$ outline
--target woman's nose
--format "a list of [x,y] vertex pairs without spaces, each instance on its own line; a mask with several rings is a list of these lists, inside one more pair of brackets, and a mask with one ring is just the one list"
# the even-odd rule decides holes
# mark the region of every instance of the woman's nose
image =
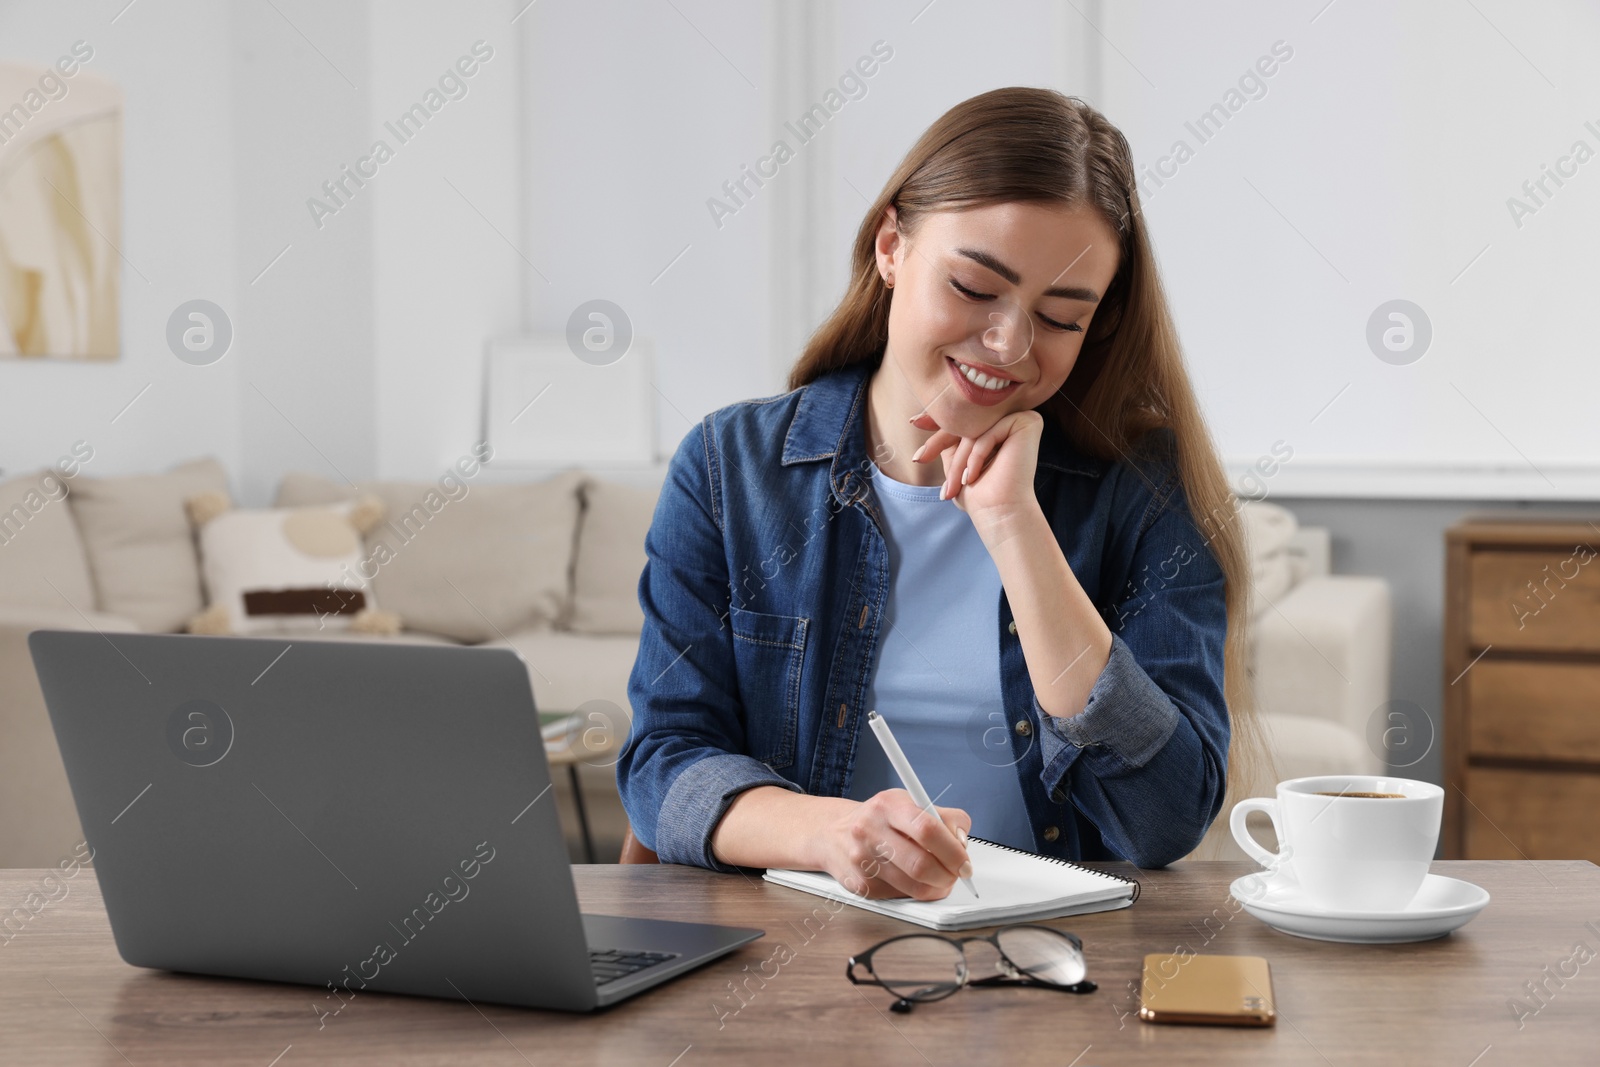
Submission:
[[1014,305],[1007,304],[1000,308],[989,310],[987,314],[988,324],[982,335],[982,341],[986,349],[994,354],[993,362],[997,366],[1005,366],[1017,362],[1027,354],[1032,342],[1030,323]]

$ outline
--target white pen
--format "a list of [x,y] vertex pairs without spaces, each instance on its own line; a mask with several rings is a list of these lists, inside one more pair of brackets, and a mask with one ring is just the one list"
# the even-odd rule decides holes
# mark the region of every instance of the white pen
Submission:
[[[923,810],[935,818],[939,818],[932,801],[914,771],[891,731],[886,720],[874,710],[869,710],[867,720],[881,746],[914,802]],[[978,893],[970,877],[963,877],[959,880],[976,897]]]

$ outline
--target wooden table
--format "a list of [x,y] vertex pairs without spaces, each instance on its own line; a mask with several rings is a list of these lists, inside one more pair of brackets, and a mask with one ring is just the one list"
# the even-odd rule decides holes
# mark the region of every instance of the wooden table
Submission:
[[[1600,867],[1581,861],[1440,861],[1431,869],[1482,884],[1494,899],[1474,921],[1445,939],[1408,945],[1364,946],[1324,943],[1276,933],[1243,912],[1227,893],[1230,881],[1251,869],[1241,862],[1188,862],[1140,874],[1144,895],[1131,908],[1055,921],[1082,936],[1097,992],[1082,997],[1029,989],[966,990],[907,1015],[890,1014],[887,992],[845,982],[845,959],[883,937],[916,928],[849,907],[830,915],[820,899],[744,877],[676,866],[578,866],[574,875],[585,910],[761,926],[768,935],[740,952],[596,1016],[581,1016],[362,992],[320,1031],[310,988],[176,975],[130,968],[116,954],[92,870],[70,879],[66,896],[38,912],[0,946],[0,1062],[52,1064],[229,1064],[287,1067],[303,1064],[645,1064],[651,1067],[695,1067],[700,1064],[1006,1064],[1087,1067],[1093,1064],[1435,1064],[1448,1067],[1594,1062],[1600,1039]],[[1133,984],[1145,953],[1182,951],[1265,956],[1272,967],[1280,1023],[1263,1030],[1140,1024]],[[9,909],[41,886],[43,871],[0,871],[0,906]],[[1542,982],[1548,991],[1541,1006],[1524,985]],[[1517,997],[1529,1006],[1520,1026],[1509,1005]],[[729,989],[735,979],[748,987],[742,1006]],[[1095,864],[1129,874],[1126,864]]]

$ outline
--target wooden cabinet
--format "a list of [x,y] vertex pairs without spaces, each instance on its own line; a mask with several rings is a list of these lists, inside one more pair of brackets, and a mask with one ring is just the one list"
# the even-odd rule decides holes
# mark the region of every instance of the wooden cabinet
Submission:
[[1484,516],[1467,518],[1446,531],[1444,779],[1446,794],[1442,858],[1501,859],[1585,859],[1600,863],[1600,653],[1600,515],[1593,522]]
[[1445,812],[1444,859],[1586,859],[1600,863],[1600,677],[1600,520],[1549,522],[1520,517],[1474,517],[1452,526],[1445,534]]

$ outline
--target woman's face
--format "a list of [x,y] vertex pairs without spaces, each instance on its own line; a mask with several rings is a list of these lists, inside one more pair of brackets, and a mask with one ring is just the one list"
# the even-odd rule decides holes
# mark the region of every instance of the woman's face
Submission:
[[962,210],[937,211],[925,216],[912,242],[896,232],[892,206],[879,230],[876,247],[880,274],[894,278],[885,369],[904,381],[890,384],[896,393],[909,391],[940,427],[969,438],[979,436],[1007,414],[1036,408],[1062,386],[1076,362],[1091,317],[1117,271],[1119,246],[1112,229],[1092,209],[1015,201]]

